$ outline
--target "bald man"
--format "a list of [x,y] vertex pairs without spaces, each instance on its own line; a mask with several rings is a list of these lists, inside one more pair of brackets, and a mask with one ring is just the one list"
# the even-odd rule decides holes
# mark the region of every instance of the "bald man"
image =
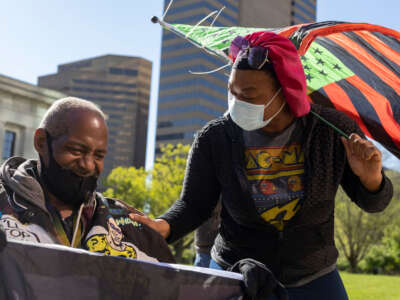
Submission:
[[[34,135],[34,147],[38,154],[38,160],[29,160],[19,157],[12,157],[5,161],[0,169],[0,222],[8,240],[15,240],[63,245],[111,255],[154,261],[173,262],[173,257],[164,239],[158,234],[147,227],[132,221],[128,216],[135,209],[118,200],[106,198],[96,191],[98,178],[103,170],[107,149],[108,131],[104,114],[96,105],[83,99],[68,97],[57,101],[49,108]],[[131,251],[120,251],[116,244],[108,242],[115,240],[115,232],[118,232],[119,244],[129,245]],[[99,248],[98,241],[103,241],[105,245]],[[103,251],[106,247],[110,251]]]

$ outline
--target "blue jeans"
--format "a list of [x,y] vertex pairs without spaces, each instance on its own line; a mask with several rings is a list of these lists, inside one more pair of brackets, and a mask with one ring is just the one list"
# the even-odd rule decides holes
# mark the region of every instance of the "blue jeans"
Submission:
[[209,268],[214,269],[221,270],[225,270],[222,266],[218,265],[213,259],[211,259],[209,264]]
[[[335,270],[323,276],[316,279],[305,285],[298,287],[291,288],[287,288],[289,295],[289,300],[348,300],[347,294],[337,268]],[[210,260],[210,268],[222,270],[224,269],[213,260]],[[278,300],[274,295],[268,299],[271,300]]]
[[196,251],[196,254],[194,262],[194,266],[203,267],[208,268],[210,264],[211,256],[210,254],[206,253],[197,253]]

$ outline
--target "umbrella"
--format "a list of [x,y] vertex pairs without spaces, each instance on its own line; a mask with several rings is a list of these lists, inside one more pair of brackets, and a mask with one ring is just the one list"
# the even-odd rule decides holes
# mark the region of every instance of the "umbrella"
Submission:
[[343,112],[356,121],[365,135],[380,143],[396,157],[400,158],[400,32],[381,26],[364,23],[351,23],[331,21],[297,25],[279,28],[222,27],[177,24],[170,24],[153,16],[152,21],[160,23],[164,28],[171,31],[212,55],[217,56],[229,62],[229,45],[234,38],[239,35],[243,36],[257,31],[270,31],[289,38],[297,47],[307,79],[308,95],[309,101],[334,108]]

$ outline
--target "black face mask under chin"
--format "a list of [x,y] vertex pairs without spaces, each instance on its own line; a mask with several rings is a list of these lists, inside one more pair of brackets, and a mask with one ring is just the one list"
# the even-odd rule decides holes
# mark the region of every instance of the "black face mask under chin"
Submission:
[[40,176],[44,184],[49,191],[60,200],[67,204],[77,208],[83,203],[88,203],[93,196],[95,189],[96,191],[98,176],[80,177],[70,170],[61,167],[54,158],[51,143],[51,137],[47,132],[47,139],[49,162],[47,168],[45,165],[41,156],[40,158],[41,166],[41,172]]

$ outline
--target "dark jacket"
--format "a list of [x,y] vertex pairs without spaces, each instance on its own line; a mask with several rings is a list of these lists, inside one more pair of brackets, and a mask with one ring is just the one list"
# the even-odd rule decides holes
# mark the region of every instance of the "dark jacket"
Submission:
[[[132,221],[128,216],[130,212],[139,212],[121,201],[104,197],[99,193],[94,193],[93,198],[84,207],[80,222],[74,222],[80,226],[77,247],[113,256],[118,256],[156,262],[174,262],[174,259],[165,240],[158,233],[146,226]],[[45,243],[67,245],[62,233],[57,227],[63,226],[57,213],[46,202],[46,197],[37,177],[37,162],[33,160],[27,160],[17,157],[6,160],[0,169],[0,223],[3,227],[8,239],[38,243]]]
[[216,237],[218,235],[220,223],[220,215],[222,207],[220,201],[219,201],[210,218],[206,221],[198,228],[196,229],[194,237],[194,243],[196,252],[199,253],[210,254],[212,248]]
[[[374,194],[365,189],[358,178],[351,170],[348,164],[344,147],[338,134],[332,129],[311,114],[301,117],[305,127],[302,146],[305,154],[305,197],[301,208],[281,232],[261,218],[251,197],[244,162],[244,153],[245,149],[242,131],[228,116],[221,117],[207,124],[197,135],[190,153],[181,198],[162,217],[171,225],[171,232],[168,241],[172,242],[198,227],[203,221],[209,218],[221,194],[222,200],[221,225],[212,253],[213,259],[226,268],[242,258],[252,258],[262,262],[273,271],[280,281],[286,284],[291,284],[316,273],[335,264],[338,254],[334,241],[334,199],[340,184],[348,195],[359,207],[368,212],[380,212],[390,203],[393,191],[391,181],[385,175],[379,191]],[[342,113],[332,109],[313,105],[313,110],[348,134],[355,133],[363,135],[356,123]]]

